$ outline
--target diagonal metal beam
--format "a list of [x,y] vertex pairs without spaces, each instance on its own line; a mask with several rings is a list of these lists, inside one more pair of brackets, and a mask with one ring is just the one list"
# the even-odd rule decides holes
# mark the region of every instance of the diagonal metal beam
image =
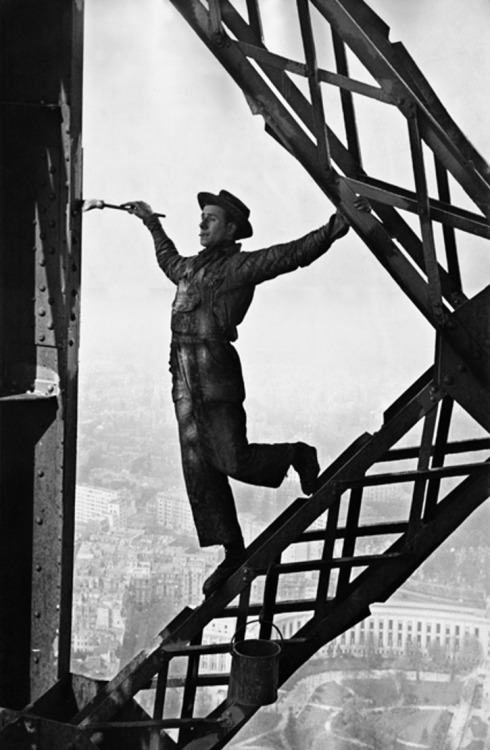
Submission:
[[326,179],[329,179],[331,167],[329,148],[326,131],[324,110],[321,90],[320,88],[313,31],[311,22],[309,0],[297,0],[298,11],[305,53],[307,74],[313,108],[316,140],[318,149],[320,163],[326,175]]
[[[255,59],[259,62],[263,71],[275,88],[279,91],[308,130],[314,134],[314,124],[311,105],[287,74],[288,67],[282,69],[276,56],[263,49],[261,56],[256,55]],[[380,198],[383,203],[376,203],[375,208],[390,236],[396,239],[421,269],[424,263],[422,243],[409,226],[396,211],[383,204],[400,205]],[[360,179],[371,184],[378,182],[364,174],[361,166],[327,125],[327,135],[333,160],[350,179]],[[248,44],[254,44],[253,49],[258,50],[259,41],[248,26],[227,0],[222,1],[223,16],[232,33],[240,39],[239,45],[244,48],[244,53],[248,54]],[[443,268],[438,268],[446,299],[456,306],[464,301],[460,283],[455,283]],[[291,151],[287,140],[279,138],[276,131],[266,124],[266,130],[277,138],[282,145]],[[483,222],[482,233],[488,230],[487,222]],[[253,111],[263,114],[263,108],[259,106]],[[302,75],[306,75],[306,67],[302,66]],[[298,158],[297,153],[292,151],[293,155]],[[307,170],[309,165],[303,164]],[[400,208],[408,208],[404,204]],[[183,12],[182,6],[178,7]],[[221,61],[226,68],[225,62]]]
[[313,4],[339,34],[380,85],[390,96],[405,116],[409,117],[415,108],[420,119],[420,128],[421,136],[484,214],[490,219],[490,188],[488,179],[490,168],[480,159],[483,169],[478,171],[474,161],[469,171],[468,160],[463,151],[464,138],[461,133],[457,141],[451,137],[452,129],[448,132],[436,118],[410,77],[406,76],[395,51],[388,39],[388,29],[363,1],[356,0],[312,0]]

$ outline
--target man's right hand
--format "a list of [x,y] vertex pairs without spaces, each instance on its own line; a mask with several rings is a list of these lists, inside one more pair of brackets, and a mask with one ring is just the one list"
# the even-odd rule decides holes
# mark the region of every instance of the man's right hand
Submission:
[[147,218],[153,214],[153,211],[150,205],[142,201],[132,201],[120,205],[125,210],[143,220],[143,219]]

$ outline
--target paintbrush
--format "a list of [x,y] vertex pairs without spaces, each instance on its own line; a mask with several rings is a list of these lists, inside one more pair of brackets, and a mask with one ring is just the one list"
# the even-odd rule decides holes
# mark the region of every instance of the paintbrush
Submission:
[[[116,205],[114,204],[108,203],[100,199],[93,199],[89,200],[83,200],[78,202],[80,205],[76,207],[84,212],[97,208],[98,209],[109,208],[129,212],[131,204]],[[165,218],[165,214],[154,212],[154,216],[155,215],[159,217]]]

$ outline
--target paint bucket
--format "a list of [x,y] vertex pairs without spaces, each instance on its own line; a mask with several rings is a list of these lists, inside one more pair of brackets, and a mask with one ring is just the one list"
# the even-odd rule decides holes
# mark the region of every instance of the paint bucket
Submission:
[[[274,703],[277,699],[277,695],[279,671],[279,659],[281,651],[281,646],[278,642],[265,639],[247,639],[237,640],[237,633],[244,628],[240,628],[234,635],[230,644],[232,658],[230,676],[228,697],[232,700],[247,706],[262,706]],[[279,629],[272,623],[273,627],[277,630],[282,640],[282,635]]]

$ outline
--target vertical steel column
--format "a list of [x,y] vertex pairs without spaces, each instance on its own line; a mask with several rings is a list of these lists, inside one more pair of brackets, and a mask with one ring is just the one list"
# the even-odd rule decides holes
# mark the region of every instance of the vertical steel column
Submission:
[[70,656],[76,431],[80,248],[80,215],[74,209],[81,196],[81,111],[83,0],[4,0],[0,5],[0,130],[1,137],[0,218],[0,705],[19,709],[45,692],[58,678],[68,675]]

